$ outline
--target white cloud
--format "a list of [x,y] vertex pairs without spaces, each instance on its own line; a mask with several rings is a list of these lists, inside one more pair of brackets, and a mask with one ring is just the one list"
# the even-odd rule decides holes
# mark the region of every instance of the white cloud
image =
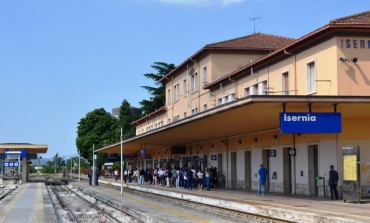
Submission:
[[226,5],[224,6],[236,3],[240,3],[245,1],[247,0],[158,0],[159,2],[168,4],[172,4],[189,5]]

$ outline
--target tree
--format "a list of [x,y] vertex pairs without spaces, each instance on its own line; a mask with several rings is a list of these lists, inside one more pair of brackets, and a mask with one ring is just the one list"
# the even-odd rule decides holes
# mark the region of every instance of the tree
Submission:
[[118,132],[120,132],[120,128],[122,127],[123,133],[123,137],[124,139],[129,138],[135,136],[135,126],[134,126],[130,124],[141,116],[137,115],[136,115],[132,113],[132,107],[131,107],[129,102],[125,99],[124,99],[121,104],[120,109],[118,129]]
[[[117,119],[113,117],[110,113],[106,112],[103,108],[100,108],[88,113],[87,113],[86,117],[82,118],[78,124],[77,131],[77,135],[76,144],[81,156],[88,160],[92,163],[92,155],[93,145],[95,145],[95,149],[103,147],[118,141],[119,140],[119,136],[116,131],[118,123]],[[98,158],[98,163],[102,163],[103,156],[99,155]]]
[[145,114],[148,114],[165,105],[165,84],[164,84],[158,81],[161,79],[175,68],[175,64],[169,64],[162,62],[154,62],[154,63],[151,67],[158,72],[156,74],[152,73],[150,73],[144,74],[144,76],[155,81],[155,84],[159,87],[145,86],[140,86],[143,88],[147,90],[150,94],[151,95],[150,100],[143,100],[139,103],[142,107],[141,106],[142,110]]

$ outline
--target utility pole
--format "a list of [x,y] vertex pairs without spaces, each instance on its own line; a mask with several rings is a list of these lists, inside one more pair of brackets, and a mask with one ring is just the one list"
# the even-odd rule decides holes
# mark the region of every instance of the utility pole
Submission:
[[93,143],[93,172],[92,181],[93,179],[92,185],[95,186],[95,176],[96,178],[95,174],[96,176],[95,163],[95,158],[96,160],[95,155],[96,157],[95,153],[94,149],[95,151],[95,146]]
[[262,18],[260,17],[254,17],[249,19],[251,20],[249,21],[253,21],[254,28],[254,32],[252,33],[256,33],[255,26],[255,24],[256,20],[260,20]]
[[123,172],[124,167],[123,158],[123,129],[121,126],[121,133],[120,138],[121,142],[120,143],[120,164],[121,168],[120,173],[121,181],[120,185],[121,183],[121,197],[123,194],[123,178],[124,170]]
[[54,167],[55,169],[54,170],[55,175],[57,171],[57,163],[58,153],[56,153],[54,163]]
[[71,172],[70,176],[72,179],[73,169],[72,171],[73,167],[73,157],[71,157],[70,161],[71,159]]
[[79,178],[78,178],[80,183],[81,180],[81,169],[80,171],[81,167],[81,161],[80,150],[79,153]]

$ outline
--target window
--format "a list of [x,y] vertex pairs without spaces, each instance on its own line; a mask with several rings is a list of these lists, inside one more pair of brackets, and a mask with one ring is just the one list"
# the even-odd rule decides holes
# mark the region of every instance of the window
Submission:
[[170,104],[171,102],[171,92],[169,88],[167,91],[167,104]]
[[246,87],[248,88],[245,88],[245,96],[250,96],[250,87]]
[[187,95],[187,81],[185,78],[183,81],[183,94],[185,98]]
[[257,95],[258,93],[258,85],[256,85],[258,84],[254,85],[251,87],[251,91],[252,89],[251,95]]
[[282,94],[285,95],[289,95],[289,74],[290,73],[286,72],[282,74]]
[[174,85],[174,93],[173,91],[174,95],[173,98],[174,96],[174,102],[178,100],[179,100],[179,93],[180,95],[179,91],[180,93],[179,84],[175,84],[177,85]]
[[307,64],[307,94],[315,93],[316,91],[316,77],[315,62],[311,62]]
[[204,104],[203,107],[203,111],[207,110],[207,104]]
[[193,73],[191,76],[191,91],[193,92],[197,90],[198,90],[198,77],[197,73]]
[[162,127],[163,122],[162,121],[157,123],[156,123],[155,127],[158,128]]
[[202,80],[202,82],[203,86],[202,84],[203,88],[207,83],[207,68],[205,67],[203,67]]
[[218,99],[218,105],[221,105],[232,101],[235,100],[235,93],[234,93],[227,95]]
[[184,118],[188,117],[187,116],[187,113],[185,111],[184,113]]
[[192,115],[199,113],[198,112],[198,108],[196,107],[192,109]]
[[179,115],[175,115],[177,116],[174,116],[173,121],[175,121],[179,120]]
[[230,102],[234,100],[235,100],[235,94],[231,94],[229,95],[228,96],[228,101]]
[[258,95],[267,95],[267,81],[263,81],[259,83],[258,84]]

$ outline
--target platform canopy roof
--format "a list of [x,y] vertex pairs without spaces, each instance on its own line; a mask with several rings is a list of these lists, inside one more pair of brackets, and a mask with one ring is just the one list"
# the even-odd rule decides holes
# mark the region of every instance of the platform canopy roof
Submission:
[[25,150],[30,154],[47,153],[48,147],[48,145],[46,144],[38,144],[40,145],[25,143],[3,143],[1,144],[0,145],[0,153],[4,153],[5,150],[16,151]]
[[[195,143],[200,143],[223,138],[228,138],[237,137],[242,135],[274,130],[279,131],[279,115],[285,108],[287,112],[308,112],[311,106],[312,112],[341,112],[343,119],[365,117],[370,119],[370,97],[366,96],[269,96],[253,95],[207,110],[169,124],[123,141],[123,154],[132,156],[140,154],[141,149],[145,148],[150,151],[184,145]],[[100,153],[115,153],[120,154],[120,148],[121,142],[116,143],[94,151]]]

